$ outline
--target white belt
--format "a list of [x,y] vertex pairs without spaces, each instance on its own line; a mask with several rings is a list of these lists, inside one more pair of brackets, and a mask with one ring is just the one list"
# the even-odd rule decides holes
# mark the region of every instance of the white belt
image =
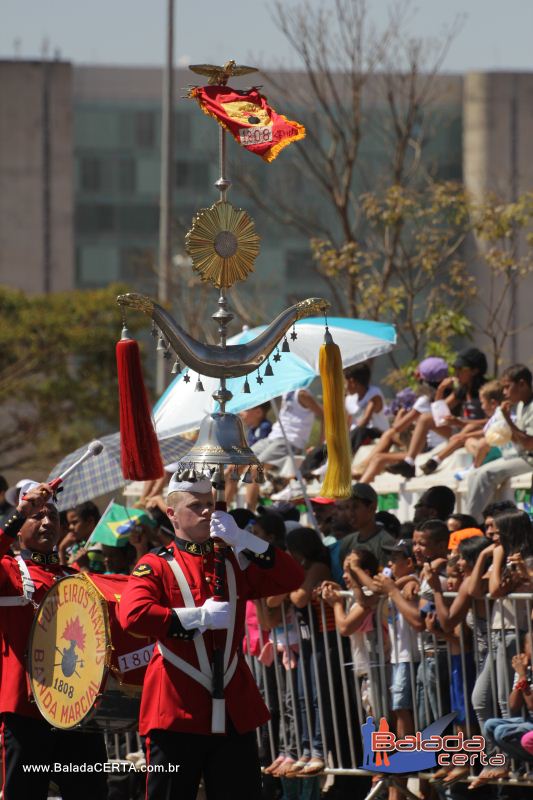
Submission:
[[[200,669],[194,667],[186,661],[175,654],[159,641],[157,643],[162,656],[176,667],[203,686],[211,693],[213,688],[213,675],[202,633],[193,638]],[[228,598],[231,610],[230,620],[226,634],[226,640],[223,657],[224,671],[224,689],[228,685],[235,672],[238,661],[236,653],[230,663],[230,657],[235,625],[237,595],[235,573],[231,562],[226,561],[226,571],[228,587]],[[167,561],[174,575],[182,595],[185,607],[190,608],[196,607],[191,591],[180,564],[172,557]],[[212,733],[225,733],[225,700],[213,698],[212,723]]]
[[[158,640],[157,645],[162,656],[177,668],[199,683],[210,692],[212,691],[212,685],[213,679],[212,670],[207,673],[199,670],[177,655],[159,641]],[[229,684],[235,672],[238,662],[237,654],[235,654],[224,675],[224,689]]]
[[32,603],[31,599],[24,596],[23,594],[19,596],[10,596],[0,597],[0,606],[21,606],[26,605]]
[[0,597],[0,606],[21,606],[33,603],[33,595],[35,591],[35,586],[33,581],[31,578],[27,565],[22,556],[19,555],[15,557],[19,568],[21,577],[23,594],[18,596],[12,596]]

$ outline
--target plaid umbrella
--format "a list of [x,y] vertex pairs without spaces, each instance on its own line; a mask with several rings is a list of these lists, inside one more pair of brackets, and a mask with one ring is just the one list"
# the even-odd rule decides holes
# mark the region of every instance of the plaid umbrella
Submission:
[[[99,439],[105,447],[101,453],[88,459],[83,463],[67,477],[63,486],[63,491],[58,494],[58,510],[66,510],[78,504],[122,488],[128,482],[123,478],[120,463],[120,433],[114,433]],[[179,460],[191,448],[191,442],[177,435],[160,442],[160,447],[162,458],[165,464]],[[47,479],[50,480],[59,475],[86,452],[87,444],[68,455],[52,469]]]

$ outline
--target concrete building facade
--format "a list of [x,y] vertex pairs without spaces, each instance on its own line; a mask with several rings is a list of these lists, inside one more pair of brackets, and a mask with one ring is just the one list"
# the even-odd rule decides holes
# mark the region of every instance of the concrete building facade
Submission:
[[74,287],[73,254],[74,229],[73,222],[74,196],[73,166],[74,162],[72,124],[73,117],[72,94],[72,68],[70,64],[57,62],[38,62],[0,61],[0,283],[31,292],[46,292],[70,289]]
[[[161,70],[157,68],[76,66],[58,62],[0,61],[0,283],[36,292],[96,287],[118,280],[154,295],[156,291],[160,171]],[[490,188],[509,201],[533,187],[533,74],[495,73],[470,73],[464,76],[440,76],[439,124],[434,126],[429,151],[436,178],[464,180],[467,189],[479,197]],[[298,296],[327,293],[327,286],[312,268],[308,237],[272,220],[235,184],[229,194],[232,204],[246,208],[255,219],[262,246],[255,271],[242,292],[242,303],[268,316]],[[197,80],[186,70],[176,70],[174,128],[174,236],[177,270],[183,269],[184,235],[196,210],[210,205],[218,198],[213,185],[218,176],[218,127],[203,115],[195,102],[183,99],[184,87]],[[230,138],[228,144],[230,179],[241,169],[251,174],[264,198],[283,192],[296,204],[314,191],[283,153],[271,166],[239,149]],[[520,332],[510,338],[504,359],[532,361],[533,339],[528,310],[533,303],[533,279],[527,278],[512,297],[513,325]],[[380,152],[370,136],[362,142],[360,156],[372,177],[379,173]],[[473,242],[468,257],[483,292],[482,276]],[[309,109],[290,108],[290,112],[303,121]]]
[[[463,120],[463,169],[465,187],[476,197],[480,198],[490,191],[495,192],[502,200],[513,202],[526,192],[533,191],[533,73],[475,72],[466,75],[464,81]],[[524,362],[533,368],[533,331],[530,310],[533,305],[533,277],[522,279],[516,277],[508,298],[501,311],[503,319],[509,317],[510,334],[503,355],[504,362]],[[481,291],[488,291],[487,281],[488,275],[480,264],[479,254],[484,246],[478,242],[469,242],[469,264]],[[524,253],[525,243],[522,239],[518,244],[518,254]]]

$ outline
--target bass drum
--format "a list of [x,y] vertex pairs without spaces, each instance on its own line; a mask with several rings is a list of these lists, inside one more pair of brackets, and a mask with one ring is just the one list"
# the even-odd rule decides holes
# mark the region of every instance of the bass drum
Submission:
[[128,576],[81,573],[59,580],[45,595],[35,617],[28,646],[28,678],[34,700],[43,716],[54,728],[67,729],[124,731],[137,729],[141,690],[147,666],[151,658],[154,645],[153,640],[128,634],[119,625],[117,607]]

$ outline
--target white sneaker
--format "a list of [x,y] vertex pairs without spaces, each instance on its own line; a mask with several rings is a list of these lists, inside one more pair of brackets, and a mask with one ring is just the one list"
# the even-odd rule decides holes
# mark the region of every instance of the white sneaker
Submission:
[[274,488],[274,487],[271,481],[267,480],[262,484],[260,484],[260,492],[261,496],[266,497],[272,496],[271,495]]
[[309,497],[320,496],[322,487],[322,482],[316,479],[312,482],[308,482],[306,487],[307,493]]
[[328,465],[328,464],[327,460],[325,463],[315,470],[312,471],[312,475],[316,476],[319,479],[323,479],[326,473]]
[[292,479],[286,487],[279,492],[271,495],[271,499],[275,501],[291,501],[291,500],[303,497],[303,492],[300,483],[296,480]]

